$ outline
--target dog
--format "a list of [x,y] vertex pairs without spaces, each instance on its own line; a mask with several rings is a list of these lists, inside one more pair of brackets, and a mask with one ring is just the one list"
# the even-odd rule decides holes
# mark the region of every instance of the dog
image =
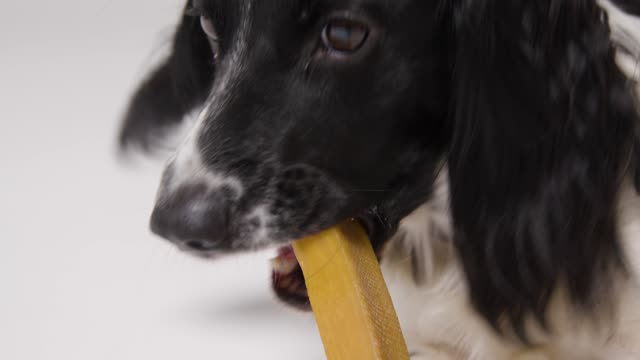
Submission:
[[186,252],[209,259],[240,252],[279,247],[273,266],[273,287],[278,298],[300,309],[310,308],[302,273],[290,246],[292,241],[353,218],[364,226],[379,257],[413,359],[640,359],[640,108],[638,104],[639,37],[630,30],[640,9],[636,0],[510,0],[298,0],[276,1],[238,0],[191,0],[186,4],[168,58],[150,73],[133,96],[120,133],[121,148],[153,151],[181,125],[184,114],[199,113],[198,118],[166,167],[151,220],[151,230]]

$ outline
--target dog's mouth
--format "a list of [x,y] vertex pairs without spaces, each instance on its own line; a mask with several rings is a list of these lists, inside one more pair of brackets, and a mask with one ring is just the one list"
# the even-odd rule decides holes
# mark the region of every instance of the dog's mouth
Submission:
[[[311,305],[302,269],[297,259],[294,251],[292,245],[287,245],[277,249],[277,255],[271,260],[272,274],[272,287],[276,295],[280,300],[289,305],[300,310],[307,311],[311,311]],[[389,225],[378,221],[373,221],[369,216],[356,219],[361,225],[367,233],[378,256],[380,256],[382,246],[385,240],[390,235],[385,231],[381,229],[389,229]]]
[[298,309],[306,311],[310,311],[311,307],[306,286],[305,281],[301,267],[296,258],[292,245],[288,245],[278,249],[276,257],[271,260],[272,272],[272,288],[279,299],[285,303]]

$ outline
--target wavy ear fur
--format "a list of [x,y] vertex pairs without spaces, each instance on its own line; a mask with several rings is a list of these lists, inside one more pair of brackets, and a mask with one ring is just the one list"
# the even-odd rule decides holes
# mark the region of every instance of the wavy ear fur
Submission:
[[213,80],[214,68],[214,60],[208,39],[201,29],[199,18],[187,15],[188,3],[174,37],[171,55],[144,80],[135,93],[131,101],[120,132],[119,143],[121,148],[125,149],[133,145],[147,151],[152,151],[172,127],[179,124],[185,115],[203,102],[207,97]]
[[606,15],[593,0],[455,0],[451,6],[456,38],[454,77],[453,137],[449,157],[451,180],[451,203],[456,243],[468,280],[473,304],[495,328],[503,330],[506,323],[525,339],[524,320],[531,315],[544,327],[546,310],[553,292],[560,286],[565,287],[574,305],[588,308],[606,297],[614,273],[625,268],[617,228],[616,200],[633,148],[633,136],[638,118],[628,80],[617,67]]

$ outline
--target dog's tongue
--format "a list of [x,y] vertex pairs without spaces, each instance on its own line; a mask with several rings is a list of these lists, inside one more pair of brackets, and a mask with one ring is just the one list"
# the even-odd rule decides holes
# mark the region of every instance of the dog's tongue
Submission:
[[298,263],[293,249],[291,245],[285,246],[278,249],[277,256],[271,260],[272,270],[279,276],[286,276],[291,274],[298,267]]

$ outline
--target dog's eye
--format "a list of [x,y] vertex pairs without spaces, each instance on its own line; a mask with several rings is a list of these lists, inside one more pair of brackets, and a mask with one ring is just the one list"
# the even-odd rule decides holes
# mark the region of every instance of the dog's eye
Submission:
[[213,51],[215,56],[217,57],[220,51],[219,44],[219,39],[218,34],[214,25],[210,17],[205,16],[201,16],[200,21],[202,29],[208,38]]
[[344,53],[349,53],[357,51],[363,46],[367,39],[369,34],[369,30],[364,24],[349,20],[342,19],[340,20],[335,20],[327,24],[323,30],[322,35],[322,40],[324,44],[328,49]]

